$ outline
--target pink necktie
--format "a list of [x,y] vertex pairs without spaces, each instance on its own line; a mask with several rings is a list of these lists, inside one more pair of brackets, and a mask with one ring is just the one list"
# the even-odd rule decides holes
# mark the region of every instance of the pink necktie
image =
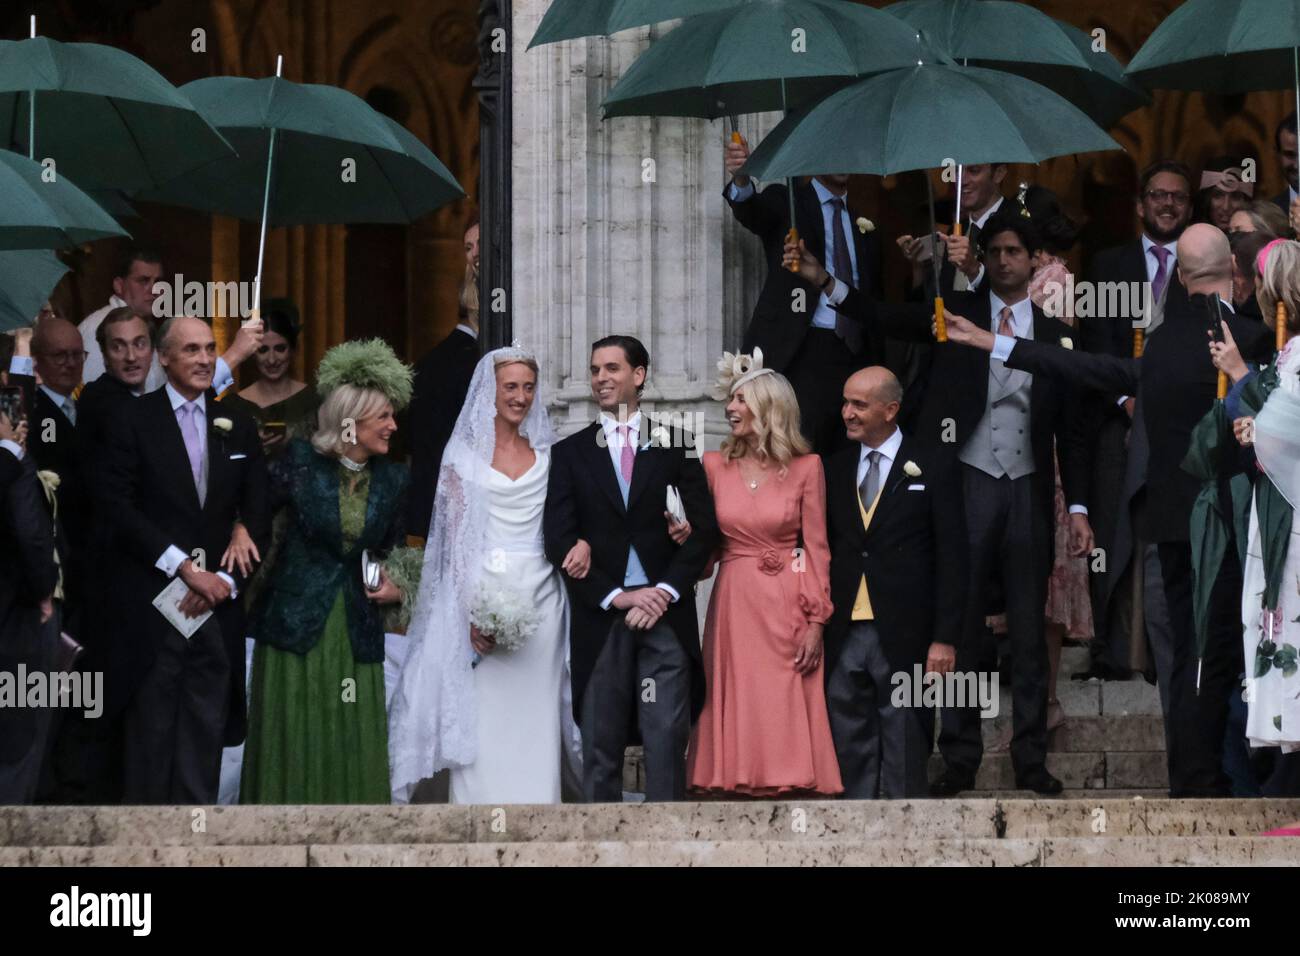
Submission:
[[624,482],[630,484],[633,471],[634,459],[634,448],[630,425],[620,425],[619,430],[623,439],[620,466]]
[[1013,314],[1012,309],[1008,306],[1004,306],[1000,312],[1001,319],[998,334],[1009,337],[1015,336],[1012,320]]
[[1153,245],[1150,250],[1156,257],[1158,261],[1158,266],[1152,282],[1152,290],[1153,298],[1158,300],[1163,292],[1168,280],[1168,259],[1171,251],[1165,246]]

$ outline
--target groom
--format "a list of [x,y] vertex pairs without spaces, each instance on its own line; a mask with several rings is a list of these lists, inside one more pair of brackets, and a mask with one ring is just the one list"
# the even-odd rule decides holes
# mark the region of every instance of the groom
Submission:
[[[716,520],[705,474],[688,442],[676,448],[654,440],[638,405],[650,361],[644,345],[632,336],[612,335],[593,343],[590,366],[592,393],[600,408],[600,420],[554,446],[544,518],[545,547],[548,558],[559,568],[579,538],[591,544],[590,568],[581,578],[565,573],[572,613],[570,638],[573,702],[583,741],[583,791],[587,802],[621,802],[624,751],[638,731],[644,746],[647,801],[683,800],[686,787],[686,750],[691,724],[702,708],[705,687],[693,590],[717,540]],[[665,520],[666,489],[677,487],[692,531],[682,545],[674,543]]]

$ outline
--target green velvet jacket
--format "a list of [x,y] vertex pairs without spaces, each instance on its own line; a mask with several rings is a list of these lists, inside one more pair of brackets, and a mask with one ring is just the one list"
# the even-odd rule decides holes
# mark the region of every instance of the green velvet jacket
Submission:
[[384,659],[384,629],[380,609],[366,597],[361,580],[361,552],[368,549],[376,559],[393,547],[400,537],[408,482],[407,467],[380,457],[372,458],[364,530],[360,537],[345,549],[340,519],[340,467],[337,461],[319,454],[306,440],[294,439],[271,468],[273,504],[286,504],[291,516],[282,549],[252,613],[252,634],[256,640],[285,651],[305,654],[322,638],[326,620],[341,587],[344,592],[349,637],[354,658],[360,663],[382,663]]

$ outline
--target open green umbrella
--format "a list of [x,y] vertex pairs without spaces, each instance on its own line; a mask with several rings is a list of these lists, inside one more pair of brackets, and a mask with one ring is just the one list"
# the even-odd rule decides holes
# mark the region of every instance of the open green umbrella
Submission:
[[105,238],[129,235],[98,204],[64,176],[49,177],[42,165],[16,153],[0,150],[0,211],[0,249],[55,249]]
[[716,118],[726,115],[794,109],[821,97],[856,78],[915,64],[919,54],[930,52],[919,44],[915,29],[880,11],[840,0],[752,0],[741,6],[691,18],[655,42],[624,73],[602,103],[603,118],[638,115]]
[[1300,109],[1300,0],[1189,0],[1168,15],[1134,56],[1125,73],[1147,87],[1226,93],[1294,88],[1297,105]]
[[114,188],[129,193],[157,185],[207,163],[233,156],[232,148],[195,108],[188,98],[148,65],[125,51],[99,44],[65,43],[36,36],[22,41],[0,41],[0,145],[39,159],[53,158],[58,173],[88,187]]
[[1108,52],[1093,50],[1093,37],[1026,4],[1007,0],[904,0],[883,9],[921,31],[929,46],[964,64],[1014,73],[1043,85],[1070,101],[1102,126],[1109,126],[1128,113],[1150,103],[1149,94],[1125,75],[1123,66]]
[[[841,172],[885,175],[914,170],[927,170],[951,164],[994,163],[1036,163],[1054,156],[1122,148],[1075,106],[1035,82],[1010,74],[946,63],[919,65],[858,81],[787,117],[760,144],[741,171],[758,178],[807,175],[831,169]],[[939,341],[946,341],[942,298],[935,297],[935,321]],[[938,294],[938,256],[932,259]],[[932,231],[934,212],[930,195]]]
[[27,250],[12,250],[0,252],[0,332],[30,326],[44,303],[60,280],[69,270],[51,251],[40,249]]
[[1054,156],[1122,148],[1074,105],[1041,85],[1014,75],[985,69],[944,64],[926,64],[883,74],[854,83],[812,105],[789,115],[756,149],[742,171],[758,178],[815,174],[824,170],[881,175],[940,167],[948,163],[1036,163]]
[[284,79],[278,74],[271,78],[217,77],[199,79],[181,89],[237,149],[239,157],[197,170],[134,197],[262,222],[253,302],[259,302],[267,226],[339,223],[408,223],[465,195],[455,178],[422,142],[352,93],[333,86],[295,83]]
[[750,0],[553,0],[527,48],[544,44],[590,36],[606,36],[624,30],[670,20],[713,12],[726,7],[739,5]]

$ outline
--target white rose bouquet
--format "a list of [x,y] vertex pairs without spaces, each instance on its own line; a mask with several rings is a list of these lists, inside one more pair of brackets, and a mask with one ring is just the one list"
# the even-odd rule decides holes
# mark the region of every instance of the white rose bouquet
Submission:
[[497,650],[509,652],[517,651],[536,630],[539,623],[533,606],[517,591],[496,586],[486,586],[481,587],[470,609],[470,621],[483,635],[494,638]]

